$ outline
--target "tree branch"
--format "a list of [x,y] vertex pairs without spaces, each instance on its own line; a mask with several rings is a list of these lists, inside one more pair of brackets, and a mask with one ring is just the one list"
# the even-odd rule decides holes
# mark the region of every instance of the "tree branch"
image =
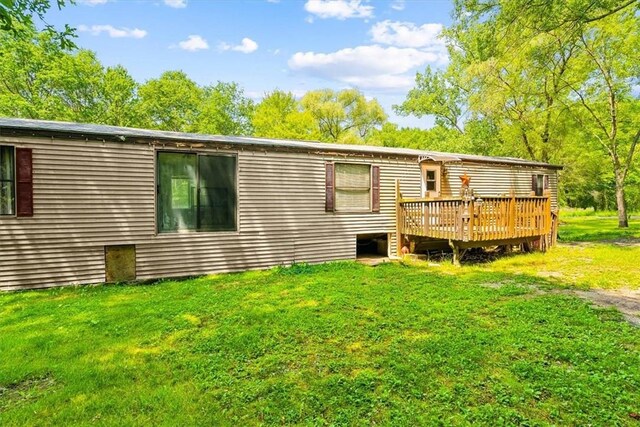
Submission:
[[603,19],[620,11],[630,6],[634,3],[638,2],[638,0],[630,0],[625,3],[622,4],[617,7],[602,14],[601,15],[590,18],[583,21],[585,23],[589,23],[597,21]]

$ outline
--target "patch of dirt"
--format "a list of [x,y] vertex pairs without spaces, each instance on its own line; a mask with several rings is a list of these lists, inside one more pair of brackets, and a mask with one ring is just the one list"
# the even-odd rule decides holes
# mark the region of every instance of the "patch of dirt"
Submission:
[[617,246],[628,247],[640,247],[640,238],[634,238],[631,237],[627,238],[621,238],[608,240],[604,240],[601,242],[606,243],[613,244]]
[[369,255],[371,256],[357,256],[356,261],[362,264],[375,267],[375,266],[386,263],[390,262],[390,258],[383,256]]
[[568,291],[567,293],[576,295],[592,302],[596,305],[602,307],[615,307],[620,311],[628,322],[636,326],[640,327],[640,290],[624,289],[609,290],[603,289],[594,289],[586,291]]
[[[532,291],[531,295],[556,294],[576,296],[589,301],[597,306],[607,308],[616,308],[630,324],[640,328],[640,289],[631,289],[627,288],[611,290],[605,289],[578,290],[566,289],[544,289],[535,285],[517,285]],[[495,282],[493,283],[484,283],[479,285],[488,288],[498,288],[512,283],[508,282]]]
[[0,412],[5,409],[37,398],[42,394],[55,385],[55,381],[52,376],[46,375],[46,376],[34,378],[29,378],[22,381],[5,386],[0,386]]
[[560,245],[576,247],[590,247],[603,244],[607,244],[622,247],[627,247],[631,248],[636,247],[640,247],[640,238],[628,237],[625,238],[621,237],[622,238],[611,239],[607,239],[599,240],[596,242],[591,241],[577,242],[563,242],[558,244]]

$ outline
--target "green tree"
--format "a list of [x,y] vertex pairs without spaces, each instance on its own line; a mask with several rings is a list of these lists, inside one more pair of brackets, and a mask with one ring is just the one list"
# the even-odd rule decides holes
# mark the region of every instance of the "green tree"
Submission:
[[348,89],[337,92],[329,89],[320,90],[307,92],[301,100],[301,104],[304,110],[310,113],[317,125],[320,133],[321,140],[331,142],[342,142],[353,143],[362,141],[373,130],[386,122],[387,117],[383,109],[375,99],[368,101],[362,93],[355,89]]
[[138,127],[143,125],[140,113],[138,94],[138,84],[123,66],[119,65],[106,68],[103,79],[102,90],[102,96],[106,107],[103,113],[104,115],[101,120],[102,123],[118,126]]
[[303,111],[301,104],[292,93],[279,90],[275,90],[266,94],[256,107],[252,120],[255,136],[273,138],[296,139],[304,139],[311,140],[320,139],[319,129],[311,113],[307,111]]
[[252,134],[252,126],[251,119],[254,108],[254,104],[252,100],[244,96],[243,90],[235,82],[229,83],[219,82],[215,85],[203,88],[203,95],[201,104],[198,108],[198,112],[196,122],[193,130],[202,133],[229,135],[248,135]]
[[92,51],[63,49],[49,32],[38,33],[32,28],[28,37],[14,37],[9,33],[0,33],[0,81],[0,114],[13,117],[23,117],[37,119],[62,120],[120,125],[131,125],[137,122],[133,120],[136,95],[136,83],[122,67],[103,68]]
[[[512,155],[548,162],[574,164],[581,150],[600,150],[599,154],[587,155],[581,168],[567,167],[563,201],[583,204],[587,198],[574,192],[603,195],[601,203],[595,196],[593,202],[607,205],[612,182],[614,182],[620,226],[627,226],[625,194],[628,176],[635,176],[635,156],[640,130],[633,118],[638,116],[638,92],[631,89],[638,84],[638,13],[640,2],[604,0],[543,0],[536,2],[525,0],[455,0],[454,23],[444,33],[450,48],[450,64],[444,72],[417,75],[416,87],[397,110],[402,113],[435,115],[439,124],[462,129],[466,138],[460,139],[462,147],[468,146],[469,133],[479,131],[493,140],[491,146],[480,147],[493,154]],[[606,170],[598,167],[608,157],[610,166]],[[462,126],[455,121],[465,109]],[[588,176],[596,170],[599,177]],[[465,96],[456,97],[459,89]]]
[[465,91],[457,74],[453,72],[453,68],[443,71],[434,71],[428,66],[423,73],[416,73],[415,87],[409,91],[404,102],[394,108],[397,113],[403,115],[413,115],[417,117],[422,117],[426,115],[431,115],[435,117],[436,125],[454,129],[463,134],[462,122],[463,112],[465,105]]
[[205,92],[182,71],[166,71],[159,78],[149,80],[139,87],[140,107],[141,121],[145,127],[156,129],[187,132],[192,131],[196,128],[200,109],[205,99]]
[[44,83],[43,75],[51,73],[52,66],[58,61],[60,57],[69,54],[68,50],[62,49],[58,44],[53,42],[50,34],[46,33],[39,34],[32,28],[21,37],[16,37],[12,34],[7,32],[0,32],[0,114],[13,117],[38,118],[47,118],[53,115],[43,111],[43,106],[50,90]]
[[632,89],[640,83],[640,64],[637,60],[637,56],[640,51],[640,19],[635,11],[629,9],[607,17],[590,26],[580,37],[580,55],[576,60],[574,66],[574,78],[568,83],[572,91],[570,112],[585,137],[593,139],[609,159],[614,178],[619,227],[628,227],[628,219],[625,194],[627,179],[633,166],[640,138],[640,95]]
[[34,27],[34,17],[44,25],[44,31],[56,42],[63,48],[69,48],[74,47],[72,40],[75,35],[75,31],[69,25],[65,25],[64,29],[60,31],[46,22],[45,16],[54,3],[59,10],[68,4],[74,4],[75,0],[0,0],[0,32],[9,32],[13,37],[17,37],[25,32],[29,32],[30,28]]

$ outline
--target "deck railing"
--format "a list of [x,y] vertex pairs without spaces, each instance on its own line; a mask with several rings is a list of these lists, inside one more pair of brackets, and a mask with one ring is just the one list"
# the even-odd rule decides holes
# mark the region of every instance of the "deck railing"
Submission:
[[552,222],[550,197],[546,195],[541,197],[484,197],[473,200],[449,199],[398,199],[397,204],[398,210],[397,214],[398,232],[403,235],[411,235],[465,242],[474,241],[495,241],[547,235],[550,231]]

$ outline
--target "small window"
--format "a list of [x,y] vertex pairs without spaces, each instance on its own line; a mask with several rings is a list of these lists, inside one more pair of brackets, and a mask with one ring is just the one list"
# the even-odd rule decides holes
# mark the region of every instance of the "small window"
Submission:
[[0,215],[15,215],[15,165],[14,148],[9,146],[0,146]]
[[532,191],[535,195],[536,196],[540,197],[544,195],[545,186],[545,182],[549,179],[545,179],[545,175],[541,174],[537,174],[539,175],[533,175],[532,180]]
[[371,167],[367,164],[357,164],[335,163],[335,210],[345,212],[371,211]]
[[428,165],[430,166],[423,165],[423,184],[422,191],[424,196],[429,197],[433,197],[438,195],[440,191],[440,167],[436,166]]
[[158,233],[187,230],[198,231],[236,231],[237,194],[236,189],[236,157],[229,155],[201,155],[189,153],[159,152],[157,160],[158,168],[157,186],[158,185],[157,209]]
[[426,189],[428,191],[437,191],[437,186],[436,171],[434,170],[427,170],[425,179]]

